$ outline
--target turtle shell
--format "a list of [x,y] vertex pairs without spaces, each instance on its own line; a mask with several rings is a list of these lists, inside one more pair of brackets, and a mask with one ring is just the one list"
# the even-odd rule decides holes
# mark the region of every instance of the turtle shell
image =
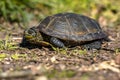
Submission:
[[60,39],[64,40],[68,40],[78,42],[82,42],[95,40],[100,39],[107,37],[107,36],[101,28],[99,24],[95,20],[90,18],[86,16],[73,13],[60,13],[58,14],[54,14],[56,15],[46,17],[38,26],[37,28],[41,31],[39,32],[42,32],[46,34],[46,35],[53,36]]

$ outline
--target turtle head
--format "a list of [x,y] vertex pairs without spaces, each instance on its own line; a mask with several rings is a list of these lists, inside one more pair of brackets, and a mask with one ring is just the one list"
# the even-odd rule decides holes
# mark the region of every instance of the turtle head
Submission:
[[28,42],[33,44],[37,44],[41,42],[42,40],[43,42],[43,38],[40,32],[39,33],[39,29],[35,27],[31,27],[33,28],[26,29],[24,32],[24,34],[23,38]]

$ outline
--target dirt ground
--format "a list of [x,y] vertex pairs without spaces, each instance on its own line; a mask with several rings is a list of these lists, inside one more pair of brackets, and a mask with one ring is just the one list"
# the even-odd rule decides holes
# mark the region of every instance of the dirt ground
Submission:
[[28,48],[19,47],[19,44],[21,41],[24,29],[23,29],[19,27],[14,27],[18,24],[14,24],[14,26],[7,24],[2,24],[10,27],[3,28],[5,27],[1,27],[0,35],[0,39],[4,40],[6,39],[5,36],[9,34],[10,34],[11,38],[14,43],[17,43],[17,47],[19,48],[11,49],[2,49],[0,50],[0,54],[4,54],[5,55],[4,59],[0,60],[0,80],[120,80],[120,26],[116,27],[103,27],[103,28],[109,35],[110,40],[111,38],[111,42],[106,42],[103,46],[104,49],[98,50],[89,51],[83,50],[83,51],[78,47],[71,48],[64,50],[59,50],[59,49],[55,51],[50,48],[45,47],[39,48],[28,49]]

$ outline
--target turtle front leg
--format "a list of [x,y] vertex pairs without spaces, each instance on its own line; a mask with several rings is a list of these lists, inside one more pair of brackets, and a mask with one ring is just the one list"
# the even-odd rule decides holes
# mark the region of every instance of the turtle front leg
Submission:
[[51,37],[50,39],[50,43],[51,43],[56,46],[62,48],[66,47],[65,46],[63,42],[58,39],[54,37]]

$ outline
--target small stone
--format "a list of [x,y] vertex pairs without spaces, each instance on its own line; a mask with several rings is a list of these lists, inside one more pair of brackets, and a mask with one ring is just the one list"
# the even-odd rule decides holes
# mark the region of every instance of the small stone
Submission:
[[46,76],[39,76],[38,78],[37,76],[35,80],[48,80]]
[[60,64],[59,66],[61,70],[63,70],[67,67],[63,64]]
[[116,56],[115,61],[116,64],[120,65],[120,54]]
[[56,61],[56,57],[54,55],[50,60],[52,61],[50,62],[55,62]]

